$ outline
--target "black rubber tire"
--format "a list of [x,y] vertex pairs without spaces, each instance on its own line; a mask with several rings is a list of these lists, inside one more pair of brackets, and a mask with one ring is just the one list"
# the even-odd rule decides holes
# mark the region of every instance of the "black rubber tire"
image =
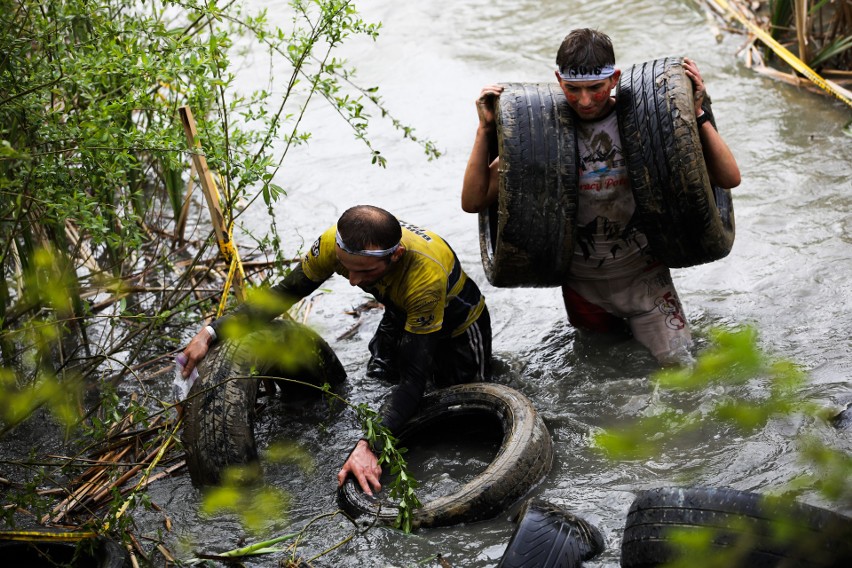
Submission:
[[518,522],[497,568],[578,568],[584,560],[588,560],[601,553],[605,547],[604,538],[595,526],[555,505],[539,500],[529,500],[524,505],[518,515]]
[[128,568],[132,565],[129,554],[121,544],[105,537],[100,537],[71,542],[51,539],[49,530],[44,540],[5,540],[0,535],[0,557],[4,566],[35,568],[54,568],[58,566],[73,566],[77,568]]
[[[502,444],[495,458],[482,472],[453,493],[425,503],[414,512],[412,528],[445,526],[492,518],[507,509],[526,494],[545,477],[552,465],[553,451],[550,433],[528,398],[521,393],[507,386],[491,383],[470,383],[437,390],[425,395],[417,415],[407,423],[398,436],[401,445],[405,446],[407,440],[429,433],[430,429],[451,417],[472,416],[487,414],[497,418],[502,427]],[[338,499],[342,508],[354,518],[365,515],[387,525],[394,525],[398,509],[393,503],[381,502],[364,494],[351,476],[338,492]]]
[[[623,147],[636,204],[636,212],[640,228],[648,238],[650,248],[655,257],[671,268],[685,267],[713,261],[725,257],[733,246],[735,231],[733,204],[730,190],[711,186],[703,155],[695,116],[691,81],[685,74],[681,58],[664,58],[633,66],[622,73],[617,87],[616,106]],[[704,105],[705,111],[712,113],[708,98]]]
[[[257,461],[258,455],[254,432],[255,410],[259,379],[249,378],[253,369],[257,371],[256,375],[296,380],[320,386],[326,383],[336,386],[345,380],[346,373],[333,350],[318,334],[301,324],[288,320],[276,320],[263,329],[249,334],[238,341],[220,343],[212,349],[199,366],[199,376],[189,393],[186,404],[182,441],[186,451],[186,462],[193,484],[200,486],[218,483],[223,469],[229,465],[246,464]],[[285,394],[289,385],[286,381],[278,382]],[[270,353],[266,357],[259,353]]]
[[837,414],[830,419],[830,424],[839,430],[843,430],[852,429],[852,400],[849,400],[842,403],[845,408],[837,413]]
[[[726,564],[731,567],[756,568],[783,566],[831,567],[847,566],[852,554],[852,519],[833,512],[796,502],[782,501],[758,494],[730,489],[700,488],[661,488],[639,493],[629,510],[622,542],[621,566],[627,568],[654,567],[674,560],[682,554],[670,535],[672,529],[691,531],[710,528],[715,530],[712,547],[719,553],[731,553],[737,544],[744,548],[742,556]],[[777,531],[783,531],[787,538],[778,538]],[[693,565],[702,565],[698,557]],[[700,554],[706,558],[708,551],[704,550]]]
[[573,115],[559,86],[553,84],[504,84],[496,109],[497,129],[497,149],[500,159],[499,189],[497,202],[479,215],[481,257],[486,277],[492,285],[503,287],[528,286],[532,287],[561,286],[567,274],[573,253],[573,238],[578,196],[578,158]]

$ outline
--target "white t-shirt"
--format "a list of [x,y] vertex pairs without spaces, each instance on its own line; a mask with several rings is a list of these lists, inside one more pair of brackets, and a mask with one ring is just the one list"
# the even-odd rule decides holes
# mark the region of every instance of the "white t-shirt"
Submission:
[[579,193],[575,250],[570,272],[570,278],[587,279],[604,279],[622,277],[642,270],[654,261],[647,252],[647,239],[634,225],[633,218],[635,203],[623,153],[615,110],[598,121],[577,121],[576,132],[579,151]]

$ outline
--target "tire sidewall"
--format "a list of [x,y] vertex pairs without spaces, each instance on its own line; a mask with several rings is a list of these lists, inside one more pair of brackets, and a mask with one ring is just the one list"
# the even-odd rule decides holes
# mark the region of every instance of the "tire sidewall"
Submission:
[[[199,366],[199,376],[191,388],[185,407],[184,428],[181,437],[186,453],[186,462],[193,484],[201,486],[219,483],[223,471],[227,466],[249,464],[259,460],[254,430],[256,415],[255,409],[259,381],[251,375],[293,379],[319,386],[326,383],[335,386],[343,382],[346,376],[345,370],[332,349],[318,334],[306,326],[289,320],[277,320],[237,341],[225,341],[213,347]],[[258,358],[254,350],[258,345],[273,349],[281,345],[294,347],[301,354],[286,364],[270,363],[268,359]],[[276,381],[285,385],[287,381]]]
[[[521,393],[509,387],[492,383],[470,383],[437,390],[425,395],[418,413],[398,435],[401,445],[411,433],[428,431],[429,426],[449,416],[482,411],[492,413],[499,419],[503,429],[503,441],[497,454],[487,468],[453,493],[425,503],[413,513],[413,527],[437,527],[492,518],[512,505],[534,488],[548,473],[552,464],[553,452],[551,436],[529,400]],[[378,502],[364,494],[353,479],[349,478],[339,492],[341,507],[353,516],[367,515],[391,526],[397,518],[396,506],[389,505],[379,506]]]
[[802,503],[729,488],[700,488],[661,488],[640,492],[629,509],[622,541],[621,566],[627,568],[645,568],[673,561],[680,555],[671,529],[686,531],[715,529],[711,550],[731,553],[741,539],[745,546],[744,555],[736,565],[753,567],[785,565],[805,565],[815,567],[838,566],[852,556],[852,545],[849,540],[852,529],[852,519],[827,510]]

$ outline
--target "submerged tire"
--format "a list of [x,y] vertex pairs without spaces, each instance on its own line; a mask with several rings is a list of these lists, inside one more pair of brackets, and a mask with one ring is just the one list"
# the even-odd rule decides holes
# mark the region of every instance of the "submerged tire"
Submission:
[[[551,435],[529,399],[519,392],[507,386],[491,383],[470,383],[437,390],[425,395],[416,416],[410,420],[399,434],[400,446],[416,436],[428,435],[430,429],[451,418],[470,416],[475,418],[484,414],[496,417],[502,428],[502,444],[496,456],[486,469],[453,493],[423,504],[413,515],[413,528],[445,526],[492,518],[508,508],[542,480],[551,468],[553,453]],[[338,492],[338,499],[342,508],[353,517],[367,515],[391,526],[396,521],[397,509],[393,503],[381,503],[363,493],[357,483],[350,477]]]
[[512,535],[506,550],[497,568],[576,568],[603,551],[605,546],[603,537],[598,529],[583,519],[547,502],[536,500],[531,500],[526,502],[519,513],[518,523]]
[[621,566],[633,568],[655,567],[679,558],[690,562],[688,552],[678,547],[671,531],[676,530],[696,535],[701,531],[712,530],[708,549],[702,548],[694,560],[697,567],[709,553],[719,560],[726,558],[727,566],[749,568],[792,566],[824,567],[845,566],[852,557],[852,519],[833,512],[804,504],[731,489],[695,488],[661,488],[640,493],[630,507],[622,542]]
[[129,568],[132,564],[127,550],[119,543],[105,537],[77,540],[63,540],[61,536],[72,534],[48,531],[44,531],[44,539],[30,533],[25,541],[17,538],[0,534],[0,555],[4,566],[25,566],[29,568],[53,568],[57,566],[73,566],[77,568]]
[[486,277],[492,285],[504,287],[529,286],[533,287],[560,286],[566,276],[573,253],[573,236],[578,196],[577,150],[572,112],[559,86],[554,84],[505,84],[496,107],[497,149],[500,159],[498,200],[479,215],[481,257]]
[[[320,386],[324,384],[337,385],[345,379],[345,371],[332,349],[320,336],[305,326],[289,320],[276,320],[261,330],[249,334],[238,341],[228,341],[215,346],[199,365],[199,376],[189,393],[186,404],[182,441],[186,451],[186,461],[192,482],[196,485],[218,484],[223,469],[229,465],[246,464],[258,460],[258,454],[254,433],[255,409],[259,379],[251,378],[253,369],[260,376],[297,380]],[[282,390],[286,393],[287,382],[281,381]]]
[[[634,195],[639,225],[647,237],[651,251],[662,262],[670,268],[686,267],[717,260],[726,256],[732,248],[735,234],[734,212],[730,190],[711,185],[702,152],[695,115],[691,81],[685,74],[681,59],[665,58],[633,66],[622,73],[617,87],[616,106],[623,147]],[[715,127],[708,98],[703,105]]]

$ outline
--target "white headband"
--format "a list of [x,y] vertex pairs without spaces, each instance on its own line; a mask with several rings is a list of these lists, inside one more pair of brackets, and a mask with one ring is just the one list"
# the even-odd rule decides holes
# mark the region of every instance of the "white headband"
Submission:
[[371,249],[367,250],[355,250],[351,249],[346,245],[338,230],[335,237],[337,245],[346,253],[359,256],[375,257],[382,258],[391,255],[399,249],[401,243],[398,243],[390,248],[382,250],[375,250]]
[[615,70],[614,65],[608,64],[601,67],[591,67],[582,65],[578,66],[571,66],[564,70],[559,69],[557,72],[562,80],[567,82],[590,81],[602,80],[608,78],[614,74]]

